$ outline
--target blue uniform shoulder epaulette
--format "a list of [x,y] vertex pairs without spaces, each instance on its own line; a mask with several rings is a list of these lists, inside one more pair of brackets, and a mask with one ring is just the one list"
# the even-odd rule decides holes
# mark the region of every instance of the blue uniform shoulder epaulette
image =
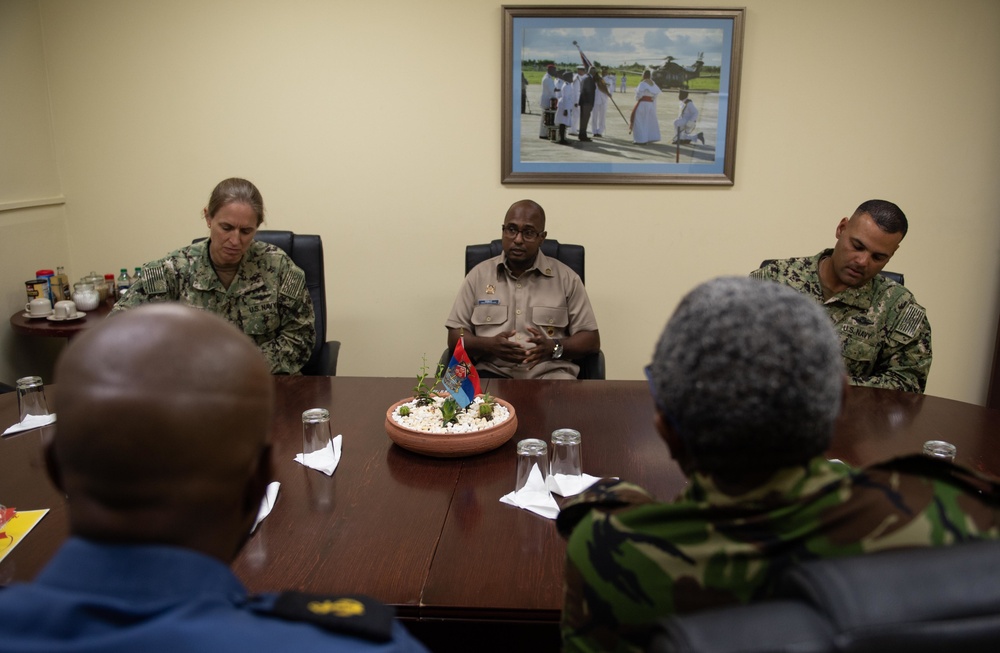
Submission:
[[376,642],[388,642],[392,640],[394,609],[364,595],[322,595],[291,591],[273,595],[261,595],[251,599],[250,608],[257,614],[272,616],[291,621],[309,623],[329,631],[353,636]]

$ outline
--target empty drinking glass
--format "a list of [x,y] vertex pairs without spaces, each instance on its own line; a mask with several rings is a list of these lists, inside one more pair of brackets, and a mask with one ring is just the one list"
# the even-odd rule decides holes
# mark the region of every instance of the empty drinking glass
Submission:
[[35,376],[22,377],[15,382],[19,408],[19,421],[23,422],[26,417],[30,415],[40,416],[49,415],[43,384],[41,377]]
[[940,440],[929,440],[924,443],[923,448],[923,453],[928,456],[948,460],[954,460],[957,449],[953,444]]
[[321,408],[314,408],[302,412],[303,432],[303,454],[309,454],[326,448],[332,442],[332,436],[329,411]]
[[533,468],[538,468],[544,486],[548,465],[547,444],[541,439],[526,439],[518,442],[517,447],[517,468],[515,488],[515,492],[521,490],[527,483]]
[[555,430],[551,435],[550,464],[550,475],[572,477],[578,480],[582,475],[581,435],[577,430],[565,428]]

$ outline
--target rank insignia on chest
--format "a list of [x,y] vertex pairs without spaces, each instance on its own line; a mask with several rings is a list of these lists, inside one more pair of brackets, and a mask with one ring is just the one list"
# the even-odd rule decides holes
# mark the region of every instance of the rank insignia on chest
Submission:
[[490,295],[495,294],[495,288],[492,284],[488,284],[486,287],[485,293]]

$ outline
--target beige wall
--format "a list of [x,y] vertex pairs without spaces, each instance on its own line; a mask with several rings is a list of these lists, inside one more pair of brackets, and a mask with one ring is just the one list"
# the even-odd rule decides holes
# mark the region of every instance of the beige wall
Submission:
[[[0,308],[4,317],[23,307],[26,301],[24,281],[33,278],[36,270],[69,264],[66,214],[56,162],[39,14],[35,1],[0,0]],[[5,326],[0,328],[0,382],[13,385],[16,378],[33,373],[49,373],[62,342],[39,342],[14,334]]]
[[[640,378],[656,337],[681,295],[703,279],[722,274],[745,274],[764,258],[812,254],[832,243],[835,223],[864,199],[882,197],[899,203],[911,219],[911,231],[892,263],[930,313],[936,354],[927,392],[979,404],[985,397],[998,313],[1000,222],[1000,120],[1000,2],[922,0],[814,2],[795,0],[748,0],[735,187],[727,188],[508,186],[500,184],[500,106],[501,4],[480,1],[382,2],[176,0],[168,3],[124,0],[0,0],[3,14],[37,12],[41,35],[25,44],[33,70],[17,85],[38,96],[47,83],[58,175],[42,165],[41,178],[62,180],[58,189],[25,187],[24,195],[63,194],[71,276],[140,264],[205,233],[198,215],[213,184],[227,175],[247,176],[260,186],[269,209],[268,226],[322,234],[327,250],[329,337],[342,340],[341,375],[413,375],[424,353],[434,360],[445,344],[444,322],[460,280],[464,244],[495,238],[504,210],[513,201],[529,195],[547,207],[550,237],[588,246],[588,287],[599,318],[610,378]],[[33,262],[15,272],[2,268],[2,287],[16,289]],[[25,237],[2,223],[2,242]],[[5,350],[0,372],[16,363]],[[5,56],[2,71],[22,70]],[[33,107],[44,114],[45,98],[35,97]],[[33,251],[30,261],[54,257]]]

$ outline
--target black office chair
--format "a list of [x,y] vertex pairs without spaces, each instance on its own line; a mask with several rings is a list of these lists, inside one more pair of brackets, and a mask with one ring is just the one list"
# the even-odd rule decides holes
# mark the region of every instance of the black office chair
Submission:
[[[585,250],[583,246],[574,244],[563,244],[551,239],[545,239],[540,248],[546,256],[554,258],[565,264],[580,276],[581,280],[585,283]],[[497,239],[488,243],[467,245],[465,257],[465,272],[466,276],[477,264],[502,253],[502,241]],[[573,361],[580,367],[577,378],[582,379],[606,379],[605,358],[602,350]],[[441,362],[446,365],[450,361],[451,353],[447,348],[442,356]]]
[[[900,273],[883,270],[881,270],[880,275],[901,285],[905,285],[904,280],[904,275]],[[759,266],[763,267],[777,260],[775,259],[765,259]]]
[[[257,230],[254,239],[280,247],[305,274],[306,284],[314,307],[316,338],[312,355],[301,371],[302,375],[319,376],[335,376],[341,342],[337,341],[322,341],[326,336],[326,310],[325,273],[322,241],[320,235],[298,234],[290,231],[278,230]],[[198,242],[205,239],[200,237],[192,242]]]
[[651,653],[742,653],[808,652],[873,653],[884,651],[919,653],[996,651],[1000,636],[1000,542],[983,541],[938,548],[921,548],[882,552],[844,558],[812,561],[792,566],[779,583],[778,596],[773,600],[660,619],[647,650]]

